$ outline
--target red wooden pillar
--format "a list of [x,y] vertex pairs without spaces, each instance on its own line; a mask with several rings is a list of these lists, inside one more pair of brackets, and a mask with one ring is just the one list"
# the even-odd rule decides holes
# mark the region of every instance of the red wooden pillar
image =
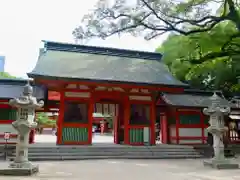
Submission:
[[152,101],[151,106],[151,116],[149,117],[151,117],[150,121],[151,119],[150,133],[151,133],[150,136],[150,141],[151,145],[155,145],[156,143],[156,139],[155,135],[156,137],[155,130],[156,114],[156,108],[155,103],[156,102]]
[[64,109],[65,93],[66,92],[62,91],[60,93],[60,101],[59,114],[57,124],[57,144],[62,144],[62,137],[61,139],[62,135],[63,122],[64,118]]
[[118,123],[120,117],[119,114],[119,112],[120,104],[116,105],[115,106],[115,116],[112,118],[114,118],[113,121],[113,128],[114,142],[116,144],[118,144],[119,140],[118,133],[118,125],[119,121]]
[[130,144],[129,139],[129,131],[130,127],[129,127],[130,111],[130,103],[128,95],[126,95],[125,94],[123,103],[124,119],[124,144]]
[[113,129],[114,135],[114,143],[117,144],[118,144],[119,140],[118,133],[118,127],[119,129],[118,124],[118,120],[119,122],[118,118],[120,118],[118,116],[114,116],[113,127],[114,125]]
[[94,110],[95,100],[93,94],[93,92],[91,92],[89,104],[88,109],[88,144],[92,144],[92,132],[93,120],[93,116]]
[[179,136],[179,133],[180,121],[179,117],[180,119],[179,114],[179,113],[177,109],[175,111],[176,123],[176,127],[175,125],[176,131],[176,144],[179,144],[179,138],[180,140]]
[[161,125],[160,130],[161,135],[160,133],[161,140],[161,143],[166,144],[168,143],[168,129],[167,118],[165,113],[161,113],[160,116],[160,127]]

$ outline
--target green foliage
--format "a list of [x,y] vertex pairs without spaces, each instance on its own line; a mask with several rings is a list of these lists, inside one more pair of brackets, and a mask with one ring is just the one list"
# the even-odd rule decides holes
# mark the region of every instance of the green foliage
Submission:
[[49,119],[49,118],[46,113],[38,113],[37,116],[37,121],[39,126],[44,125],[55,125],[56,123],[56,121]]
[[12,79],[16,79],[18,77],[13,76],[6,72],[0,72],[0,78],[7,78]]
[[[187,36],[172,34],[168,38],[156,51],[164,54],[163,60],[168,66],[173,75],[180,80],[189,82],[193,87],[207,89],[220,89],[224,91],[238,91],[240,86],[236,85],[237,83],[237,78],[240,74],[240,66],[239,59],[237,54],[240,54],[240,38],[236,38],[230,42],[229,40],[237,31],[232,23],[228,23],[224,22],[219,24],[209,32],[198,33]],[[204,57],[210,57],[209,54],[217,54],[217,57],[212,56],[210,61],[205,61]],[[228,48],[227,54],[221,55],[226,50],[222,47]],[[233,51],[237,53],[235,54],[228,53]],[[228,45],[225,47],[227,41]],[[198,62],[195,65],[194,62]]]
[[38,124],[46,124],[49,120],[49,119],[46,113],[38,113],[37,116],[37,120]]

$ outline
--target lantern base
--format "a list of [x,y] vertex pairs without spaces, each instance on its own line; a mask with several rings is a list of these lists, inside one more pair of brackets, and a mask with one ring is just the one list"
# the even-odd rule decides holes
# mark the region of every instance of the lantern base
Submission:
[[27,166],[21,166],[20,163],[12,163],[9,167],[5,166],[7,167],[1,167],[0,170],[0,176],[30,176],[39,172],[39,167],[38,165],[34,165],[31,163],[29,161]]
[[215,169],[239,169],[239,164],[235,163],[230,162],[232,161],[226,160],[228,159],[223,160],[209,159],[211,160],[206,160],[203,162],[204,166],[211,167]]

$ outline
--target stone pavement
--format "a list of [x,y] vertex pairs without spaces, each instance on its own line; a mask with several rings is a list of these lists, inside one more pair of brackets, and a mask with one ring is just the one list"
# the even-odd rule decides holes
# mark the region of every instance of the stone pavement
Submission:
[[[130,180],[155,180],[159,179],[168,180],[240,180],[240,170],[214,170],[209,168],[203,167],[202,160],[191,160],[185,159],[187,160],[100,160],[72,161],[50,162],[37,162],[40,166],[40,173],[35,176],[29,177],[6,177],[0,176],[0,180],[19,180],[17,179],[26,180],[68,180],[66,179],[75,180],[97,180],[123,180],[121,179]],[[1,164],[0,165],[3,165],[3,161]]]

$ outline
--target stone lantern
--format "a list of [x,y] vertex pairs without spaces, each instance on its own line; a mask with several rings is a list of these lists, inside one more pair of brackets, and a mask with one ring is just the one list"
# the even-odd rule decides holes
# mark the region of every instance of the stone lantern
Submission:
[[31,130],[37,127],[37,123],[33,121],[35,116],[35,111],[37,108],[41,108],[44,104],[43,100],[38,103],[36,97],[33,97],[33,89],[30,85],[29,82],[25,87],[24,85],[23,93],[19,98],[11,99],[9,102],[10,105],[17,108],[17,120],[12,123],[12,125],[16,130],[18,134],[17,142],[16,147],[16,156],[14,162],[12,162],[9,166],[9,168],[4,169],[0,169],[0,174],[5,175],[30,175],[34,173],[38,172],[38,167],[37,165],[33,165],[28,159],[29,134]]
[[238,164],[234,164],[225,158],[224,153],[224,140],[223,142],[224,135],[228,130],[225,126],[224,120],[224,116],[229,114],[230,112],[230,107],[228,103],[223,104],[223,99],[219,97],[215,92],[212,97],[210,97],[211,104],[208,108],[204,108],[203,112],[205,115],[209,115],[210,117],[209,123],[210,125],[207,129],[207,131],[213,135],[213,142],[214,156],[212,159],[204,161],[204,165],[219,169],[234,169],[238,168]]

